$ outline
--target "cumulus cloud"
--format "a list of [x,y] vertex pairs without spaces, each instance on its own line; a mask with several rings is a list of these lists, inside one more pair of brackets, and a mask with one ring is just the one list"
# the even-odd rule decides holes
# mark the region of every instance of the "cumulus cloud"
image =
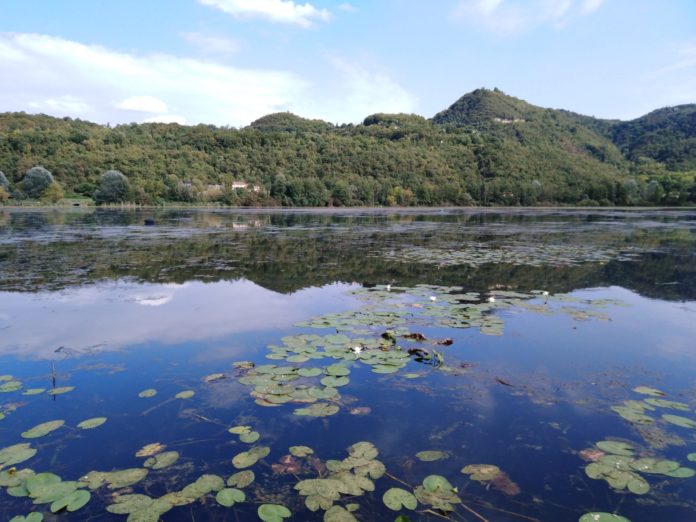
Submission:
[[229,55],[239,52],[243,46],[236,40],[228,37],[222,36],[210,35],[194,32],[181,33],[181,35],[187,42],[197,48],[201,51],[208,54]]
[[377,66],[370,68],[363,63],[334,57],[316,63],[317,79],[313,84],[293,72],[232,67],[210,60],[199,60],[163,54],[130,54],[51,36],[22,33],[0,33],[0,71],[13,81],[0,82],[0,106],[9,111],[43,112],[60,117],[73,116],[101,123],[160,122],[245,126],[263,115],[281,111],[292,111],[302,116],[320,118],[335,122],[355,122],[374,112],[412,112],[417,105],[415,97]]
[[513,35],[522,33],[540,26],[550,25],[556,28],[561,28],[570,20],[578,16],[591,14],[600,8],[605,0],[540,0],[461,0],[455,8],[453,15],[455,19],[498,34]]
[[[10,81],[0,82],[0,104],[4,110],[19,110],[40,111],[59,116],[77,116],[103,123],[124,123],[144,120],[148,114],[171,111],[169,120],[186,121],[238,126],[244,125],[265,114],[290,109],[306,90],[307,83],[295,74],[285,71],[237,68],[210,61],[204,61],[162,54],[128,54],[52,36],[22,33],[0,33],[0,69]],[[155,118],[160,121],[165,118],[160,115]],[[146,113],[138,116],[138,110]]]
[[331,16],[327,9],[319,9],[310,3],[298,4],[291,0],[197,0],[200,4],[216,8],[235,17],[256,17],[266,19],[273,22],[297,25],[304,28],[311,27],[316,22],[327,22]]
[[166,103],[156,97],[150,96],[133,96],[123,100],[116,105],[119,108],[133,111],[153,113],[165,113],[168,109]]

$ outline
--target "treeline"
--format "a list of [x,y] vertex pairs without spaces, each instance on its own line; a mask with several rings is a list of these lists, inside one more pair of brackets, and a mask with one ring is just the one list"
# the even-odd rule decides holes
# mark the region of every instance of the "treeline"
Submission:
[[[335,126],[319,120],[308,120],[286,113],[265,116],[245,129],[167,124],[130,124],[112,128],[83,121],[13,113],[0,116],[0,201],[11,202],[37,198],[55,202],[64,197],[89,197],[100,203],[127,201],[150,206],[169,202],[283,206],[540,205],[561,204],[600,205],[680,205],[696,203],[696,176],[688,155],[696,152],[681,150],[689,142],[689,129],[678,123],[664,126],[659,153],[665,157],[665,144],[673,137],[682,159],[666,162],[640,153],[635,126],[621,133],[616,130],[621,122],[608,122],[566,112],[535,107],[497,91],[478,90],[466,96],[432,120],[413,115],[371,115],[362,124]],[[45,170],[52,180],[38,193],[33,179]],[[623,139],[614,144],[612,132]]]

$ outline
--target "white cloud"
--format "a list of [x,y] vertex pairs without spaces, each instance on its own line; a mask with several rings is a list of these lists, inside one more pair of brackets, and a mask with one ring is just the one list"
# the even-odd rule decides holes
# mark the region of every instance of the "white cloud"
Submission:
[[240,51],[242,47],[240,43],[236,40],[228,37],[204,34],[193,32],[181,33],[181,36],[189,43],[205,53],[223,55],[228,55],[236,53]]
[[356,12],[357,8],[351,4],[346,2],[345,2],[338,5],[337,8],[338,9],[345,12]]
[[115,106],[122,109],[141,112],[156,113],[164,113],[168,111],[167,104],[158,98],[151,96],[135,96],[124,99]]
[[453,13],[455,20],[461,21],[491,32],[504,35],[516,35],[541,26],[551,25],[556,28],[561,28],[570,20],[582,15],[588,15],[599,9],[605,0],[570,0],[460,0]]
[[[292,72],[269,70],[236,68],[216,63],[161,54],[138,55],[119,52],[105,48],[45,35],[21,33],[0,33],[0,69],[4,78],[13,80],[0,82],[0,105],[5,110],[37,110],[58,116],[78,115],[96,122],[127,123],[135,120],[134,111],[115,107],[113,100],[132,100],[128,105],[134,108],[133,98],[142,98],[144,93],[162,102],[149,105],[149,110],[168,108],[177,117],[172,120],[239,126],[245,125],[265,114],[292,109],[306,91],[307,83]],[[147,104],[141,104],[140,109],[147,108]]]
[[679,45],[676,50],[677,59],[671,64],[664,68],[659,72],[664,73],[679,71],[696,67],[696,40]]
[[297,4],[291,0],[197,0],[201,4],[216,8],[235,17],[257,17],[266,19],[274,22],[291,24],[306,28],[311,27],[315,21],[328,21],[331,16],[329,11],[325,9],[319,9],[309,3]]

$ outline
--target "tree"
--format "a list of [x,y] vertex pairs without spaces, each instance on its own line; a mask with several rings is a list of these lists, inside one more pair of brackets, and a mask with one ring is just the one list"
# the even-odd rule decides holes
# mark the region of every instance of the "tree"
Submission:
[[0,203],[4,203],[8,200],[10,196],[6,190],[0,185]]
[[22,190],[28,197],[38,199],[44,192],[54,181],[52,174],[42,166],[35,166],[27,171],[22,181]]
[[57,203],[64,198],[64,193],[62,188],[58,182],[53,182],[47,187],[41,195],[41,201],[47,201],[51,203]]
[[100,179],[100,183],[99,187],[95,193],[94,198],[97,204],[108,203],[116,203],[126,201],[130,193],[130,188],[128,180],[125,175],[119,171],[113,170],[109,170],[102,175]]
[[7,194],[9,191],[9,182],[5,175],[1,170],[0,172],[0,188],[2,188]]

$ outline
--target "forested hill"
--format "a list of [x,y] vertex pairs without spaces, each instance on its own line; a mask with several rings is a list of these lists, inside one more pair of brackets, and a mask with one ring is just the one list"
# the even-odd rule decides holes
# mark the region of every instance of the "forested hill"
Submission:
[[241,129],[170,124],[130,124],[112,128],[78,120],[20,113],[0,113],[0,187],[0,203],[11,204],[30,197],[56,201],[62,197],[89,196],[101,202],[130,201],[143,204],[170,202],[214,202],[237,205],[331,206],[362,205],[537,205],[541,204],[622,205],[654,204],[677,205],[696,203],[696,104],[662,109],[632,121],[602,120],[565,111],[537,107],[496,90],[480,89],[466,95],[430,120],[416,115],[378,114],[368,116],[362,124],[336,126],[322,120],[310,120],[288,113],[270,114]]

